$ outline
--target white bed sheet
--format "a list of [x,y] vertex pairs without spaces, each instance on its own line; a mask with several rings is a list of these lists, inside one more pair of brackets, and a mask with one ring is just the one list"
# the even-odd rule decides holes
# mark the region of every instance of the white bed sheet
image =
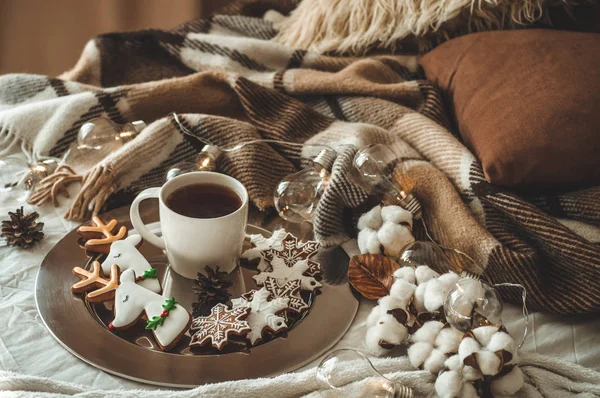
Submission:
[[[2,241],[0,248],[0,369],[88,385],[93,388],[105,389],[124,388],[155,388],[111,375],[97,369],[73,356],[58,343],[43,326],[34,302],[34,284],[40,263],[54,244],[78,224],[64,219],[65,203],[59,208],[48,206],[35,209],[4,193],[0,193],[0,218],[5,219],[8,211],[12,211],[23,205],[26,211],[39,211],[40,221],[45,223],[44,229],[45,237],[41,243],[29,250],[6,247]],[[522,349],[564,359],[600,371],[600,320],[598,316],[563,317],[541,313],[531,313],[529,321],[529,334]],[[335,348],[351,348],[364,350],[364,321],[374,303],[363,299],[355,320],[347,333]],[[521,318],[521,309],[515,306],[506,306],[503,317],[508,328],[516,336],[522,333],[524,323]],[[316,360],[304,368],[316,367],[320,360]]]

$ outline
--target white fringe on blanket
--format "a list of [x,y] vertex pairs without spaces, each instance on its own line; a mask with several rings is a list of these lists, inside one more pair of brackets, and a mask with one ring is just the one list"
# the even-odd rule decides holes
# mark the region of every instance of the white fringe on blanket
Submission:
[[[17,374],[12,372],[0,371],[0,397],[29,397],[52,398],[68,396],[81,397],[135,397],[146,398],[229,397],[261,398],[268,397],[337,397],[341,394],[334,392],[323,394],[319,393],[314,368],[302,372],[285,374],[274,378],[236,381],[204,385],[190,390],[90,390],[89,387],[72,383],[54,381],[47,378]],[[568,362],[536,354],[525,353],[520,358],[520,365],[525,375],[526,383],[523,389],[518,393],[517,397],[547,397],[558,398],[575,396],[594,397],[600,396],[600,373]],[[433,377],[429,372],[414,370],[406,357],[377,359],[373,360],[375,367],[387,377],[412,389],[416,397],[429,396],[433,391]],[[352,394],[360,392],[369,379],[362,379],[356,367],[346,367],[346,374],[349,390],[345,390],[344,396],[359,396]]]

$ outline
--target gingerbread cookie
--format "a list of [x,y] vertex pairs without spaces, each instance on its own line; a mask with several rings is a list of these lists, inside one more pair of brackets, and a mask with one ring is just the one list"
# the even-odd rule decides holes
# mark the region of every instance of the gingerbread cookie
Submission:
[[76,267],[72,270],[74,275],[82,280],[78,282],[71,287],[71,291],[74,293],[87,293],[86,298],[87,302],[106,302],[114,299],[115,294],[115,290],[119,283],[119,270],[117,265],[113,264],[111,267],[111,275],[110,279],[104,278],[101,274],[101,264],[97,261],[92,262],[92,270],[88,271],[80,267]]
[[109,329],[115,331],[127,329],[133,326],[145,313],[147,317],[146,328],[151,330],[161,350],[166,351],[172,349],[186,332],[192,320],[191,316],[187,310],[176,302],[173,298],[168,299],[136,284],[136,277],[133,269],[128,269],[121,274],[120,283],[115,293],[114,319],[109,325]]
[[263,285],[267,278],[271,277],[275,279],[279,285],[284,285],[288,282],[294,280],[299,280],[301,285],[301,289],[304,290],[312,291],[323,286],[313,277],[303,275],[309,269],[308,260],[301,260],[295,263],[292,267],[288,267],[283,259],[275,256],[271,262],[272,271],[268,272],[262,272],[252,277],[258,285]]
[[110,250],[111,244],[119,240],[124,239],[127,235],[127,231],[126,227],[122,226],[119,228],[116,220],[112,220],[106,225],[99,217],[95,216],[92,219],[92,226],[86,225],[80,226],[77,231],[78,234],[87,240],[84,245],[86,252],[108,254]]
[[250,325],[243,319],[247,318],[250,312],[250,308],[246,307],[238,307],[230,310],[226,305],[219,303],[212,308],[210,315],[198,317],[193,320],[190,330],[195,332],[192,336],[190,347],[200,347],[204,346],[210,342],[215,349],[222,350],[228,342],[229,335],[242,335],[251,331]]
[[110,246],[110,250],[106,259],[102,264],[102,269],[107,276],[112,264],[117,264],[120,270],[124,271],[128,269],[133,269],[136,275],[136,279],[139,285],[156,293],[161,293],[161,288],[160,283],[157,278],[157,272],[137,249],[143,239],[138,235],[132,235],[125,239],[116,241]]
[[247,300],[243,298],[232,299],[233,308],[244,307],[250,308],[250,312],[246,320],[251,330],[247,335],[247,338],[253,346],[263,339],[263,333],[267,331],[274,333],[285,331],[288,327],[283,317],[276,314],[288,309],[289,299],[280,298],[276,298],[269,302],[270,293],[264,286],[261,290],[255,291],[251,300]]
[[[286,283],[285,285],[281,286],[277,283],[276,279],[271,277],[267,277],[263,286],[269,292],[271,300],[279,298],[288,299],[288,304],[287,311],[282,314],[287,323],[287,312],[301,313],[310,307],[300,295],[301,286],[300,285],[300,280],[293,280]],[[241,297],[247,301],[252,301],[255,290],[250,291],[241,295]]]
[[241,257],[250,261],[257,259],[261,259],[257,267],[261,271],[266,271],[270,267],[267,261],[262,254],[263,251],[273,248],[278,249],[282,249],[282,244],[281,242],[288,233],[283,229],[279,229],[274,231],[271,237],[267,238],[260,234],[256,234],[248,235],[249,238],[254,247],[247,250],[242,253]]
[[[307,275],[315,277],[322,273],[320,265],[317,261],[312,260],[311,257],[318,253],[319,245],[317,241],[309,241],[304,243],[298,242],[298,238],[290,233],[287,233],[280,243],[279,247],[274,246],[261,252],[263,259],[270,263],[276,257],[283,259],[288,267],[293,267],[296,262],[303,260],[307,260],[308,264]],[[268,271],[270,267],[267,268],[258,270],[264,271]]]

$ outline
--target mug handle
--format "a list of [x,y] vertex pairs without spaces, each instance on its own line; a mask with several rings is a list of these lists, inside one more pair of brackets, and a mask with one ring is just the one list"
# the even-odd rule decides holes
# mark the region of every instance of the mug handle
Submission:
[[161,249],[166,249],[165,243],[163,238],[156,235],[148,229],[148,228],[142,221],[139,211],[139,206],[142,201],[146,199],[159,198],[161,188],[156,187],[154,188],[149,188],[141,192],[134,200],[130,209],[130,216],[131,222],[136,231],[147,241],[151,244]]

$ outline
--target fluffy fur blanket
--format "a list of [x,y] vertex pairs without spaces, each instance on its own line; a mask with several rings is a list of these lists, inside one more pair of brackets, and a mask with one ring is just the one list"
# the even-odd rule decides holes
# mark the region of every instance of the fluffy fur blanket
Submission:
[[[314,229],[317,239],[325,246],[332,247],[353,237],[355,221],[368,195],[348,179],[351,160],[358,147],[379,142],[393,145],[402,158],[400,175],[422,202],[425,222],[436,241],[467,253],[482,266],[492,281],[521,283],[527,288],[530,307],[561,313],[586,313],[600,310],[600,247],[593,242],[600,236],[600,188],[557,195],[526,198],[487,183],[478,160],[447,130],[446,115],[437,90],[421,78],[416,56],[380,55],[360,58],[325,56],[272,42],[277,33],[271,18],[290,11],[292,5],[285,1],[257,1],[236,6],[234,15],[217,15],[210,19],[191,22],[168,32],[155,30],[103,35],[88,43],[76,67],[59,78],[20,74],[0,77],[0,156],[19,147],[33,159],[45,156],[62,156],[75,139],[79,128],[86,120],[103,114],[118,122],[144,119],[150,126],[122,149],[98,159],[88,157],[71,161],[75,174],[64,173],[53,176],[31,198],[37,204],[46,203],[68,183],[82,182],[81,189],[66,217],[82,220],[108,207],[126,204],[142,189],[163,184],[166,171],[177,162],[193,159],[203,144],[182,132],[170,113],[177,112],[184,125],[196,135],[225,147],[260,137],[298,143],[327,144],[338,150],[332,179],[318,208]],[[264,210],[273,205],[273,189],[281,178],[297,170],[303,162],[315,155],[315,147],[301,149],[284,145],[260,143],[223,156],[218,169],[243,181],[255,206]],[[519,303],[520,291],[503,289],[505,298]]]

